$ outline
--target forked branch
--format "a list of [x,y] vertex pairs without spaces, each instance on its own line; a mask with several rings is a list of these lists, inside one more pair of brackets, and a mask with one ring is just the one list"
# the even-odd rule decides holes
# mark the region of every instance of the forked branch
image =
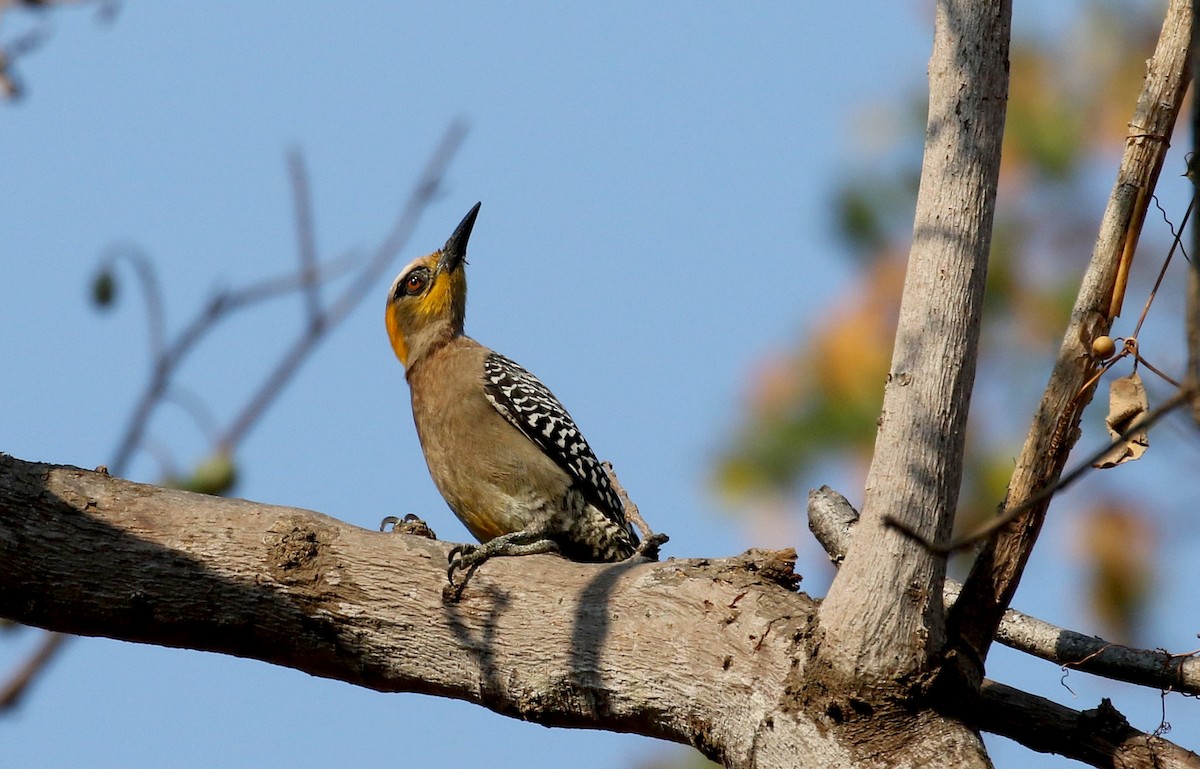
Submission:
[[[1126,148],[1092,256],[1083,281],[1060,352],[1011,479],[1002,510],[1021,505],[1058,479],[1076,440],[1082,412],[1093,396],[1095,384],[1088,384],[1096,366],[1089,352],[1092,339],[1108,333],[1114,320],[1110,313],[1123,254],[1131,255],[1145,207],[1149,204],[1189,80],[1192,0],[1171,0],[1129,131]],[[1041,528],[1050,499],[1043,499],[996,533],[979,555],[947,622],[951,639],[964,653],[964,661],[978,672],[1006,609],[1010,603]]]
[[[1172,653],[1166,651],[1133,648],[1060,627],[1013,609],[1007,609],[1001,620],[995,639],[1002,644],[1061,666],[1065,670],[1075,670],[1106,678],[1185,694],[1200,695],[1200,658],[1196,652]],[[810,491],[808,503],[809,525],[817,539],[835,564],[839,563],[850,545],[858,519],[858,513],[842,495],[826,486]],[[947,578],[943,592],[946,605],[951,608],[959,598],[963,585]]]

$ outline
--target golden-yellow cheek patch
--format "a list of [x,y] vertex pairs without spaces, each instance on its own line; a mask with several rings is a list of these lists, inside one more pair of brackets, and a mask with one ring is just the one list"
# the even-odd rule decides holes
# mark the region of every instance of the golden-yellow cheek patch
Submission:
[[426,318],[435,317],[444,317],[451,314],[451,307],[455,297],[465,291],[465,278],[464,271],[460,268],[451,273],[441,272],[436,274],[433,285],[425,296],[421,298],[416,307],[417,312]]
[[[400,295],[388,303],[385,318],[389,338],[395,354],[406,367],[409,356],[408,336],[439,322],[449,322],[461,330],[461,319],[465,301],[466,283],[465,274],[461,267],[452,272],[436,271],[436,260],[439,255],[435,253],[412,262],[396,280],[403,280],[417,265],[423,265],[433,270],[433,283],[424,293],[414,296]],[[398,286],[393,284],[392,297],[398,293]]]
[[403,332],[399,327],[398,314],[398,308],[389,304],[386,311],[385,318],[388,335],[395,354],[402,364],[407,365],[408,351],[406,342]]

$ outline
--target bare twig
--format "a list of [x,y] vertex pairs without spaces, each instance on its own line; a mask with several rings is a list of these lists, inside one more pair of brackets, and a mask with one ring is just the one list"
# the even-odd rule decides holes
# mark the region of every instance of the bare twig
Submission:
[[1173,242],[1164,260],[1154,284],[1146,300],[1131,337],[1137,338],[1168,269],[1176,250],[1181,248],[1181,242],[1182,234],[1194,209],[1195,198],[1189,201],[1178,232],[1173,229]]
[[147,317],[147,331],[149,338],[149,348],[152,365],[156,365],[164,354],[165,316],[161,287],[153,263],[141,248],[132,244],[123,244],[107,248],[101,259],[100,271],[114,271],[117,262],[123,260],[128,261],[133,268],[142,289]]
[[1137,433],[1147,430],[1163,417],[1181,405],[1194,399],[1194,393],[1186,390],[1181,390],[1141,418],[1136,420],[1117,438],[1094,453],[1051,485],[1043,488],[1027,499],[982,524],[971,532],[946,542],[934,542],[903,522],[889,515],[884,517],[884,523],[920,543],[931,551],[943,555],[968,548],[982,541],[1023,514],[1066,488],[1092,469],[1094,465]]
[[212,442],[216,436],[218,427],[216,417],[200,394],[191,389],[176,383],[170,386],[163,396],[163,402],[173,403],[191,418],[195,425],[208,441]]
[[[239,310],[246,309],[266,301],[293,293],[302,287],[306,277],[302,274],[293,272],[283,276],[267,279],[240,289],[220,292],[211,297],[198,314],[153,360],[149,379],[128,419],[110,466],[114,474],[123,475],[133,454],[142,444],[151,414],[163,398],[178,367],[195,346],[224,319]],[[319,270],[316,279],[322,281],[330,280],[340,275],[355,264],[355,259],[346,257],[330,263]]]
[[[44,43],[49,35],[49,27],[43,24],[17,37],[6,45],[0,47],[0,97],[12,100],[17,100],[23,95],[24,91],[21,80],[15,73],[13,65],[16,60],[34,51]],[[7,11],[4,5],[0,5],[0,12]]]
[[[1191,388],[1200,389],[1200,228],[1192,226],[1192,253],[1198,257],[1188,261],[1191,267],[1188,271],[1185,318],[1185,334],[1187,357],[1185,380]],[[1192,151],[1188,159],[1188,177],[1193,187],[1193,204],[1200,195],[1200,111],[1200,100],[1193,98],[1191,105]],[[1192,24],[1192,51],[1200,50],[1200,25]],[[1200,57],[1193,56],[1191,62],[1192,77],[1194,82],[1200,82]],[[1200,426],[1200,400],[1193,404],[1191,416],[1194,422]]]
[[350,252],[315,267],[312,271],[306,270],[293,271],[273,278],[265,279],[242,288],[225,290],[212,300],[219,303],[222,311],[228,312],[278,297],[289,295],[303,289],[307,283],[328,283],[352,272],[363,264],[364,258],[361,254]]
[[626,517],[637,527],[642,536],[642,542],[636,554],[652,559],[657,560],[661,545],[669,541],[669,537],[662,533],[654,533],[640,514],[639,508],[630,498],[627,492],[619,480],[611,463],[605,460],[602,465],[614,490],[623,504]]
[[302,154],[298,149],[293,149],[288,156],[288,164],[292,184],[298,246],[297,250],[304,279],[302,283],[307,315],[310,326],[318,324],[321,314],[319,287],[316,277],[318,262],[315,233],[315,227],[312,214],[311,194],[307,171]]
[[1155,366],[1148,360],[1138,352],[1136,356],[1136,363],[1146,367],[1150,371],[1169,384],[1177,388],[1182,388],[1182,383],[1178,381]]
[[[1094,373],[1095,363],[1090,353],[1090,341],[1109,332],[1112,320],[1110,312],[1121,257],[1137,234],[1138,206],[1148,204],[1155,186],[1189,79],[1191,0],[1171,0],[1130,127],[1124,157],[1060,352],[1011,479],[1003,510],[1026,503],[1043,489],[1054,485],[1077,438],[1079,421],[1095,389],[1081,389]],[[981,668],[1004,611],[1008,607],[1039,534],[1050,500],[1045,495],[997,531],[978,556],[948,621],[950,637],[973,667]]]
[[456,121],[449,128],[414,187],[406,204],[390,232],[358,275],[328,309],[315,318],[286,351],[219,440],[217,449],[227,451],[237,444],[254,425],[328,330],[337,326],[364,298],[406,244],[424,209],[437,195],[445,170],[465,137],[465,124]]
[[[15,100],[24,95],[24,89],[20,79],[13,70],[13,63],[20,58],[34,51],[49,39],[51,26],[46,17],[51,9],[62,6],[88,4],[92,0],[0,0],[0,25],[11,9],[20,9],[26,12],[26,16],[40,16],[37,27],[16,37],[6,44],[0,44],[0,98]],[[100,18],[105,21],[113,15],[116,4],[115,0],[101,0],[97,4],[100,9]]]
[[16,706],[24,693],[28,690],[29,685],[54,657],[68,636],[58,632],[45,632],[37,648],[31,656],[17,669],[13,673],[0,691],[0,712]]
[[[457,121],[448,128],[390,233],[328,312],[321,311],[317,285],[362,263],[355,257],[345,257],[322,266],[317,261],[307,176],[298,152],[289,156],[297,223],[300,269],[282,277],[269,279],[235,291],[218,292],[169,345],[165,341],[163,304],[153,266],[140,250],[125,248],[111,252],[106,258],[109,268],[118,257],[130,260],[143,288],[147,308],[152,359],[150,377],[129,418],[111,464],[113,474],[123,475],[134,453],[144,445],[150,418],[157,406],[172,396],[204,425],[206,408],[178,398],[184,393],[171,381],[182,360],[221,320],[240,309],[300,290],[304,292],[309,323],[224,434],[216,438],[216,451],[231,452],[278,395],[326,332],[333,328],[360,303],[404,245],[427,205],[435,197],[446,169],[465,137],[465,126]],[[46,634],[37,653],[18,669],[1,692],[0,711],[15,704],[66,641],[66,636],[52,632]]]

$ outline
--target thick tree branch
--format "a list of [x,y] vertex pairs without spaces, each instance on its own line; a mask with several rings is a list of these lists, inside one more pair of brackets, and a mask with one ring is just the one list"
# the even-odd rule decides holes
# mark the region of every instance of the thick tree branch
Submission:
[[311,512],[141,485],[74,468],[28,463],[0,455],[0,616],[65,632],[225,653],[277,664],[383,691],[417,692],[468,700],[510,716],[547,724],[632,732],[695,745],[730,768],[956,766],[981,759],[973,744],[963,745],[960,717],[899,704],[882,714],[888,729],[847,709],[812,714],[802,692],[811,653],[812,599],[791,590],[793,553],[752,551],[737,558],[591,565],[549,556],[495,559],[475,574],[458,604],[442,601],[447,544],[419,537],[366,531]]
[[472,701],[511,716],[546,724],[629,731],[695,745],[730,766],[845,765],[846,748],[800,718],[784,684],[803,670],[812,601],[771,581],[790,574],[790,564],[775,554],[754,551],[740,558],[710,561],[630,562],[608,566],[577,564],[552,556],[494,560],[476,574],[458,604],[442,601],[448,545],[417,537],[366,531],[315,513],[152,487],[72,468],[35,464],[0,456],[0,616],[59,631],[219,652],[262,660],[384,691],[420,692]]
[[[1112,328],[1111,311],[1123,254],[1132,257],[1140,222],[1155,186],[1189,79],[1188,70],[1191,27],[1191,0],[1171,0],[1129,131],[1126,149],[1087,271],[1055,366],[1014,471],[1002,509],[1019,505],[1043,488],[1055,483],[1076,440],[1082,411],[1091,400],[1096,382],[1089,383],[1096,368],[1090,353],[1090,342]],[[978,557],[949,618],[949,632],[966,656],[964,661],[972,675],[978,675],[991,642],[1016,589],[1043,523],[1049,499],[1038,503],[1001,530],[990,540]]]
[[587,565],[551,556],[498,559],[477,572],[458,604],[442,601],[447,544],[419,537],[366,531],[316,513],[136,484],[80,469],[28,463],[0,453],[0,616],[60,631],[225,653],[277,664],[383,691],[417,692],[468,700],[503,714],[545,724],[627,731],[695,745],[729,767],[960,766],[981,757],[962,741],[961,711],[947,716],[901,703],[873,718],[834,708],[814,717],[804,693],[812,642],[813,601],[791,590],[793,553],[754,551],[730,559]]
[[[1161,650],[1136,649],[1063,628],[1009,608],[1003,616],[995,639],[1002,644],[1067,668],[1111,679],[1187,694],[1200,695],[1200,659],[1194,653],[1174,654]],[[826,486],[810,491],[808,503],[809,525],[817,539],[835,564],[840,562],[849,548],[859,514],[842,495]],[[943,593],[946,606],[951,607],[960,597],[962,584],[947,578]]]
[[1106,698],[1097,708],[1081,712],[993,681],[983,681],[978,719],[986,731],[1006,736],[1038,752],[1059,754],[1098,767],[1177,769],[1200,767],[1200,756],[1154,734],[1146,734],[1132,727]]
[[937,541],[950,534],[960,484],[963,443],[974,375],[1008,88],[1008,58],[1011,8],[1009,2],[938,1],[933,46],[929,68],[930,100],[926,141],[913,238],[892,358],[859,531],[820,611],[820,626],[829,641],[820,647],[824,661],[840,674],[869,681],[905,677],[929,669],[945,642],[941,593],[946,560],[881,524],[888,514]]

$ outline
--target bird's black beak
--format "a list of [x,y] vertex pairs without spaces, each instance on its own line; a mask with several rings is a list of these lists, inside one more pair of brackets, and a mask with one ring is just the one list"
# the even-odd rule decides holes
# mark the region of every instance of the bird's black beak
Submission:
[[459,224],[442,249],[438,264],[439,271],[454,272],[465,260],[467,244],[482,203],[477,202]]

